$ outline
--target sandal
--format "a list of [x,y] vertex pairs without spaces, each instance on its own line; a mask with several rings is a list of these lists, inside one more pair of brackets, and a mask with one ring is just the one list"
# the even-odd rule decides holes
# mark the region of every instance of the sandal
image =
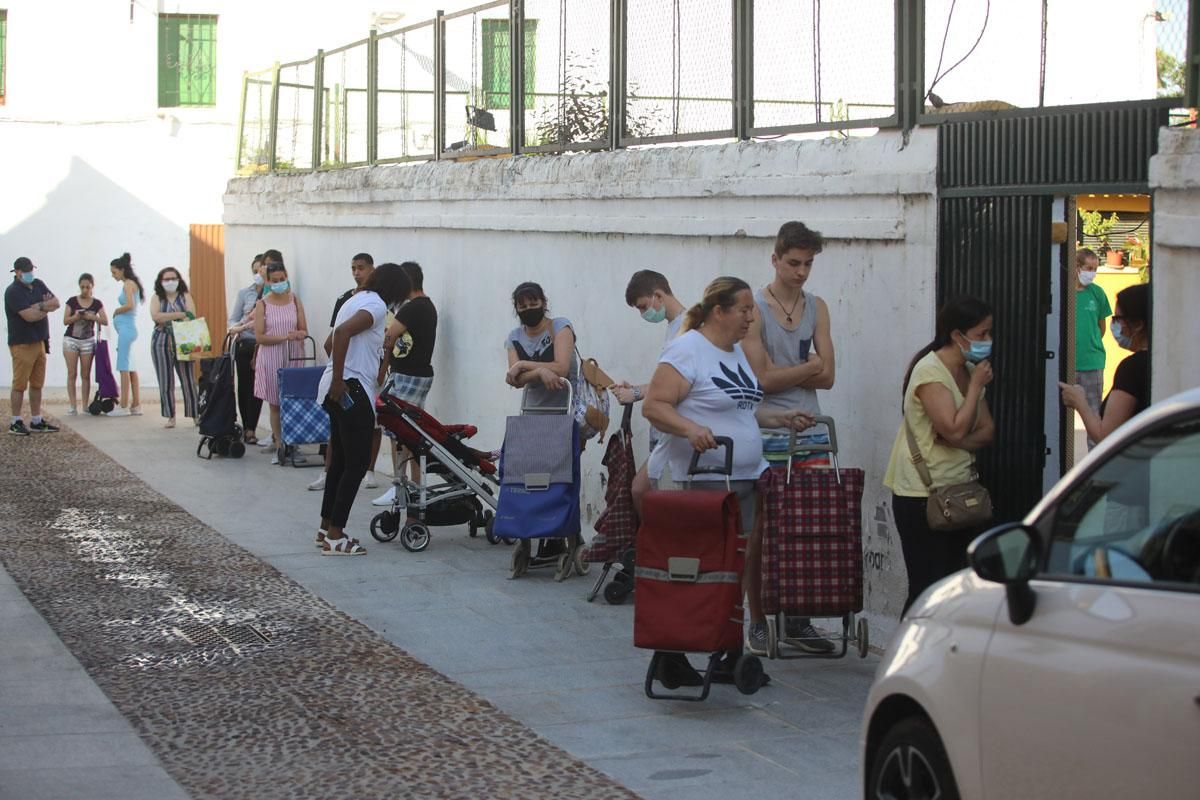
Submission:
[[252,433],[246,433],[244,436],[244,443],[248,445],[258,445],[258,439],[256,435]]
[[335,539],[326,537],[321,554],[329,556],[346,556],[365,555],[367,551],[362,547],[357,540],[344,535]]
[[323,549],[325,545],[326,539],[326,535],[327,531],[319,528],[316,534],[315,543],[318,548]]
[[164,428],[170,429],[176,427],[176,421],[174,417],[168,418],[167,422],[164,424]]

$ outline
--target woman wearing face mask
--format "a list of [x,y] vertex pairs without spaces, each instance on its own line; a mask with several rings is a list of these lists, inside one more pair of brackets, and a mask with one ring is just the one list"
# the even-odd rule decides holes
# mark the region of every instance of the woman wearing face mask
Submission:
[[93,296],[94,279],[90,273],[83,273],[79,278],[79,294],[67,300],[63,323],[67,326],[63,342],[63,351],[67,366],[68,378],[69,415],[74,416],[78,414],[76,387],[77,374],[81,378],[82,399],[85,407],[89,401],[91,386],[91,371],[98,325],[108,324],[108,318],[101,301]]
[[519,285],[512,294],[513,306],[522,324],[510,332],[506,341],[509,368],[505,380],[511,387],[528,389],[524,404],[526,409],[561,408],[566,404],[565,396],[568,385],[577,386],[578,363],[575,353],[575,335],[570,321],[564,317],[553,318],[548,315],[547,300],[541,287],[537,283],[527,282]]
[[910,427],[936,489],[975,480],[975,452],[993,443],[994,425],[985,397],[985,387],[992,381],[991,356],[993,311],[986,303],[971,297],[958,297],[947,302],[937,315],[935,339],[913,357],[903,384],[903,420],[894,442],[884,482],[893,494],[893,508],[908,577],[906,609],[928,586],[966,566],[966,547],[980,530],[932,531],[927,524],[926,507],[930,493],[914,464],[905,427]]
[[256,305],[254,313],[254,328],[258,349],[255,364],[254,395],[269,404],[271,429],[275,448],[271,464],[279,464],[282,438],[280,424],[278,370],[287,367],[297,352],[291,343],[307,338],[307,324],[303,305],[291,290],[286,269],[282,263],[273,262],[266,267],[266,291]]
[[161,415],[167,420],[164,427],[172,429],[176,426],[174,384],[175,374],[179,376],[184,402],[184,414],[198,425],[198,393],[191,361],[181,362],[177,360],[175,339],[171,329],[171,323],[195,318],[196,312],[194,301],[178,271],[172,267],[166,267],[159,271],[154,283],[154,289],[157,299],[157,307],[152,307],[151,314],[155,327],[151,342],[152,356],[159,387]]
[[130,254],[126,252],[120,257],[111,261],[110,266],[112,277],[123,285],[118,298],[119,305],[113,312],[112,322],[118,337],[116,352],[116,367],[120,375],[121,386],[120,390],[119,407],[108,413],[109,417],[141,415],[139,381],[132,352],[133,345],[137,338],[136,315],[138,307],[145,298],[143,286],[134,272]]
[[244,441],[248,444],[257,444],[256,431],[263,401],[254,395],[254,377],[253,359],[256,342],[254,334],[254,309],[262,295],[265,283],[263,255],[259,254],[251,262],[252,279],[249,285],[239,290],[230,311],[228,332],[238,334],[235,349],[235,358],[237,385],[237,397],[244,435]]
[[1098,442],[1110,435],[1114,430],[1150,405],[1150,344],[1149,285],[1139,284],[1127,288],[1118,293],[1112,327],[1113,336],[1121,347],[1133,352],[1118,365],[1111,390],[1101,405],[1098,413],[1089,406],[1084,386],[1059,383],[1064,405],[1077,411],[1082,419],[1089,438]]

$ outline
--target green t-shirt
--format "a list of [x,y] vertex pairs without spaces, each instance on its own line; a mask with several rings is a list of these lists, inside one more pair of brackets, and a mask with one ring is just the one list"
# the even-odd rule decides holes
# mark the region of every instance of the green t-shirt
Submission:
[[1101,287],[1093,283],[1076,292],[1076,371],[1101,370],[1105,368],[1105,351],[1098,322],[1111,316],[1112,312],[1107,296]]

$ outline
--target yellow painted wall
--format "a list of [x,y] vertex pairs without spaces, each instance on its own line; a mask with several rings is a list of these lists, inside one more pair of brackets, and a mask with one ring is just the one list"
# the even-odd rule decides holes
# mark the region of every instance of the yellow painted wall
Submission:
[[[1129,286],[1137,284],[1140,280],[1138,270],[1130,268],[1119,270],[1112,270],[1101,267],[1095,282],[1106,292],[1111,309],[1116,310],[1116,295]],[[1105,396],[1111,387],[1117,365],[1131,353],[1118,345],[1111,333],[1111,319],[1108,319],[1108,329],[1103,339],[1106,352],[1104,383]]]

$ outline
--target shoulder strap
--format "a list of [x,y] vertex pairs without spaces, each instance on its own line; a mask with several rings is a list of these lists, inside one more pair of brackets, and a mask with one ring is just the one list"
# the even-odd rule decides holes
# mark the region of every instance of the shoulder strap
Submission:
[[927,489],[933,489],[933,483],[929,470],[921,453],[914,434],[905,414],[903,420],[907,442],[910,453],[910,459],[917,471],[920,478]]

